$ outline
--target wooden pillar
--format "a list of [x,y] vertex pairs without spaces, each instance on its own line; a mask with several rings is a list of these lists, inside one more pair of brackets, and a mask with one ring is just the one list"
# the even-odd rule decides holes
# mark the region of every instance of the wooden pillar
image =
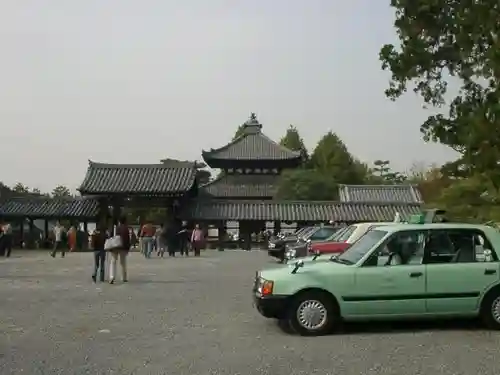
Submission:
[[226,242],[227,233],[226,222],[222,221],[224,222],[219,223],[218,226],[218,250],[220,251],[224,251],[224,247]]
[[112,215],[112,224],[111,233],[115,234],[117,228],[121,213],[121,207],[117,204],[119,203],[114,202],[113,204]]
[[29,229],[29,233],[27,239],[27,241],[25,241],[26,248],[30,249],[34,249],[35,247],[35,240],[34,236],[35,228],[33,219],[29,218],[28,221]]
[[85,220],[83,223],[83,230],[87,235],[88,233],[88,222]]
[[49,224],[47,219],[45,219],[44,222],[44,239],[46,242],[49,238],[49,227],[48,223]]
[[24,219],[21,219],[20,222],[20,241],[19,245],[22,249],[23,245],[24,240],[25,242],[24,224]]
[[279,221],[274,221],[273,232],[274,236],[278,235],[281,231],[281,222]]

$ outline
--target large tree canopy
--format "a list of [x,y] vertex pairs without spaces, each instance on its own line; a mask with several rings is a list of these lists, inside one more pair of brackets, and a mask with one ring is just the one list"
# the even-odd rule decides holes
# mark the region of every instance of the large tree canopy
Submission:
[[310,163],[312,168],[317,170],[320,173],[328,175],[335,179],[337,183],[354,184],[362,183],[365,176],[362,177],[363,169],[359,163],[349,152],[346,146],[336,134],[330,131],[319,141],[311,156]]
[[300,152],[303,156],[304,161],[308,160],[309,156],[308,157],[308,152],[303,140],[299,133],[298,129],[294,125],[290,125],[286,132],[285,136],[281,139],[279,143],[283,146],[291,150]]
[[327,174],[318,173],[318,171],[310,169],[297,169],[285,171],[281,176],[276,195],[276,198],[286,200],[333,200],[337,198],[337,186],[333,177]]
[[66,197],[70,197],[71,195],[69,188],[63,185],[57,185],[52,191],[52,197],[59,198]]
[[[399,46],[387,44],[381,49],[380,56],[383,67],[392,73],[390,87],[385,91],[388,97],[396,101],[410,87],[423,98],[425,104],[448,109],[430,117],[420,126],[424,139],[439,142],[452,148],[461,155],[457,161],[448,165],[444,169],[448,174],[459,177],[467,177],[479,174],[487,176],[497,189],[500,185],[500,170],[498,163],[500,156],[500,2],[496,0],[391,0],[391,6],[395,9],[396,17],[395,25],[399,38]],[[459,83],[459,90],[448,90],[449,82]],[[452,100],[447,100],[451,94]]]

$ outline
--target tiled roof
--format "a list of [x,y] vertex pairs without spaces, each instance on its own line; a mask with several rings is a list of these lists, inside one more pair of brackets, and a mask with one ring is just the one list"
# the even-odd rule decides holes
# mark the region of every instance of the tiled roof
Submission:
[[398,204],[364,203],[320,202],[269,201],[221,200],[198,200],[193,202],[185,208],[184,217],[202,220],[259,220],[272,221],[276,220],[285,221],[327,221],[332,220],[344,222],[373,221],[392,221],[398,211],[403,219],[413,214],[420,213],[421,207],[417,204]]
[[85,177],[79,189],[82,194],[136,194],[157,196],[166,195],[172,195],[184,193],[193,187],[196,177],[196,170],[193,163],[179,162],[171,162],[156,164],[114,164],[96,163],[89,160],[89,166]]
[[423,202],[421,194],[417,186],[408,184],[404,184],[400,185],[339,185],[339,197],[342,202],[389,202],[412,203],[421,203]]
[[243,134],[232,142],[220,148],[207,151],[202,151],[202,155],[207,164],[210,165],[212,160],[234,160],[243,161],[270,160],[274,161],[279,160],[301,159],[302,156],[300,152],[296,152],[280,145],[272,140],[262,133],[262,126],[257,120],[254,114],[244,125]]
[[12,198],[3,202],[0,206],[0,216],[7,217],[21,217],[42,218],[86,218],[91,219],[96,217],[98,213],[98,200],[84,197],[63,199],[43,197],[38,198],[28,197],[22,198]]
[[223,175],[205,185],[200,188],[200,192],[214,197],[235,198],[243,198],[243,199],[251,197],[268,198],[272,198],[276,191],[277,180],[279,179],[279,175],[261,175],[229,174],[227,175]]

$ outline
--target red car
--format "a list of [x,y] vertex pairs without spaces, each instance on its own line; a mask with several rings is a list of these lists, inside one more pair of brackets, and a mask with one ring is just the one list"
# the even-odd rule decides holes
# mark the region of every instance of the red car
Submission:
[[318,252],[322,254],[338,254],[344,252],[351,244],[347,242],[352,233],[354,230],[351,226],[340,230],[334,237],[328,241],[310,243],[309,249],[308,249],[310,253],[317,254]]
[[338,232],[337,236],[326,242],[318,242],[310,244],[309,252],[315,254],[319,253],[322,254],[339,254],[343,252],[348,248],[362,236],[371,229],[378,226],[394,224],[390,222],[373,222],[371,223],[360,223],[354,224]]

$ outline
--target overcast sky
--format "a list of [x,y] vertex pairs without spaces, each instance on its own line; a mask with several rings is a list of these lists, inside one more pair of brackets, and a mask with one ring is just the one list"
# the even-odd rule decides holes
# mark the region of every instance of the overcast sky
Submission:
[[428,113],[422,109],[421,101],[411,94],[394,104],[383,96],[389,76],[381,71],[377,53],[384,43],[395,41],[392,11],[387,0],[140,0],[0,0],[0,92],[1,160],[0,180],[11,186],[19,181],[47,192],[60,183],[76,189],[84,176],[89,160],[116,163],[154,163],[163,158],[201,159],[201,150],[219,147],[229,141],[238,125],[245,121],[251,112],[256,112],[266,134],[277,141],[291,123],[298,127],[308,147],[312,148],[325,132],[333,130],[344,140],[351,152],[364,161],[389,158],[397,169],[404,170],[414,162],[443,162],[454,155],[442,146],[425,144],[419,134],[419,125]]

